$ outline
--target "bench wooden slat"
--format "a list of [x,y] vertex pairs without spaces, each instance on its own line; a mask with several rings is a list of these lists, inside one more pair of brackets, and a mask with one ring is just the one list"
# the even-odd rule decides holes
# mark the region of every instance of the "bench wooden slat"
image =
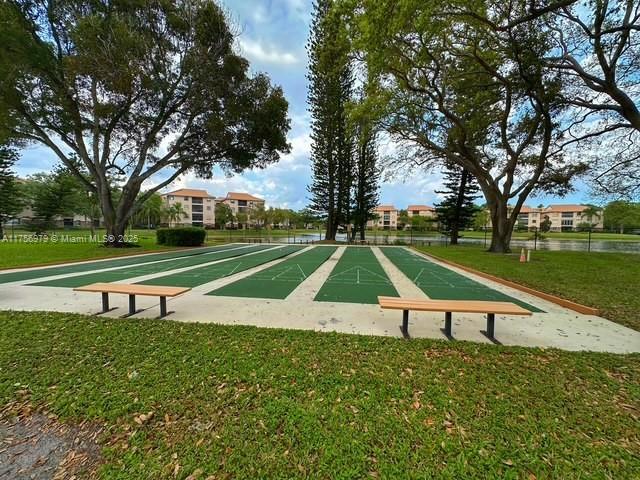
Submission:
[[378,301],[381,308],[386,309],[447,312],[466,313],[506,314],[509,315],[533,315],[531,312],[515,304],[510,302],[459,300],[440,300],[408,299],[393,297],[379,296]]
[[72,289],[75,291],[103,293],[101,292],[135,295],[173,297],[182,294],[191,290],[192,288],[165,286],[128,284],[106,283],[96,283],[80,287]]

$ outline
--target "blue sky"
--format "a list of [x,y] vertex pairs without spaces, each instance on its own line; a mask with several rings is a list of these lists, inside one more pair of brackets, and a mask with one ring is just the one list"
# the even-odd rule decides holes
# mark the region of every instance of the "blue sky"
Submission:
[[[217,196],[222,196],[228,191],[245,191],[265,198],[269,206],[300,209],[307,205],[308,199],[306,188],[311,179],[309,160],[310,143],[309,136],[309,119],[306,102],[306,78],[307,56],[305,46],[307,40],[311,9],[311,0],[226,0],[225,5],[231,19],[236,25],[239,32],[238,46],[243,55],[250,60],[253,72],[268,72],[273,82],[282,86],[290,106],[291,130],[288,135],[293,151],[281,159],[279,163],[262,170],[251,171],[228,178],[217,170],[212,180],[202,180],[188,174],[175,182],[167,191],[182,187],[202,188]],[[381,187],[381,203],[394,205],[398,208],[405,208],[409,204],[434,204],[438,198],[434,191],[441,187],[440,173],[416,171],[409,175],[384,181]],[[34,147],[24,150],[16,170],[21,177],[42,171],[49,171],[56,160],[54,155],[44,148]],[[548,197],[531,198],[527,203],[531,205],[542,203],[581,203],[589,200],[586,189],[583,185],[579,190],[563,199]],[[157,183],[163,179],[161,175],[154,179]]]

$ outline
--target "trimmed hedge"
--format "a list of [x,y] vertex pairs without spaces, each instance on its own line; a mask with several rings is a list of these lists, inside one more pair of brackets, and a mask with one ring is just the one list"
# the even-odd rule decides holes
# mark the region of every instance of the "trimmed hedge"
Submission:
[[178,227],[176,228],[162,228],[156,230],[157,244],[171,246],[199,246],[203,244],[206,237],[206,233],[205,229],[196,227]]

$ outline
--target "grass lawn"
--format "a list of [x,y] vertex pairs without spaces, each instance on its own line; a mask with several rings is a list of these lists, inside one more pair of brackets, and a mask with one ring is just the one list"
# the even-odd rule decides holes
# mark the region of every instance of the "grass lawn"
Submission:
[[[405,341],[400,339],[143,320],[111,320],[69,314],[0,312],[0,404],[25,397],[68,422],[88,420],[104,423],[106,430],[100,440],[105,462],[100,471],[103,479],[185,478],[197,471],[197,478],[387,478],[638,478],[640,474],[640,356],[567,352],[428,340]],[[139,414],[153,412],[152,419],[141,423]]]
[[418,250],[474,268],[478,270],[589,306],[599,308],[603,316],[611,320],[640,331],[640,255],[623,253],[609,253],[557,251],[542,251],[532,252],[531,262],[523,264],[519,262],[519,252],[506,255],[487,253],[482,247],[466,245],[454,247],[420,247]]

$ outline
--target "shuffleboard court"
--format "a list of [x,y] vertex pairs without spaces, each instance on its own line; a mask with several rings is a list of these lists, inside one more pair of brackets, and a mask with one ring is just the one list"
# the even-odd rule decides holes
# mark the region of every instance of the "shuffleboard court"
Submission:
[[281,299],[285,299],[292,292],[314,272],[336,251],[337,247],[329,246],[318,246],[268,268],[208,293],[208,295],[221,296]]
[[249,245],[209,252],[205,255],[192,256],[163,262],[133,265],[114,270],[96,272],[83,275],[66,277],[28,284],[32,286],[45,286],[74,288],[94,283],[104,283],[115,282],[131,278],[158,273],[171,271],[176,269],[200,265],[204,263],[235,257],[262,250],[270,247],[264,246],[250,246]]
[[30,270],[5,273],[0,273],[0,283],[5,283],[19,281],[24,281],[51,276],[95,271],[103,269],[142,264],[175,258],[189,257],[203,255],[208,253],[226,250],[232,248],[237,248],[241,244],[229,244],[220,246],[205,248],[199,248],[195,250],[185,250],[163,253],[154,253],[143,255],[110,260],[97,261],[84,263],[77,263]]
[[450,269],[439,265],[413,252],[401,247],[380,247],[383,254],[405,275],[430,298],[436,300],[476,300],[512,302],[532,312],[542,312],[542,310],[473,280]]
[[303,246],[284,246],[276,248],[270,245],[271,250],[241,257],[206,266],[195,268],[182,272],[155,278],[138,283],[149,285],[158,285],[188,287],[195,287],[228,276],[232,275],[277,259],[282,258],[304,248]]
[[378,296],[399,296],[395,288],[372,251],[370,247],[348,247],[319,291],[314,300],[319,301],[376,304]]

